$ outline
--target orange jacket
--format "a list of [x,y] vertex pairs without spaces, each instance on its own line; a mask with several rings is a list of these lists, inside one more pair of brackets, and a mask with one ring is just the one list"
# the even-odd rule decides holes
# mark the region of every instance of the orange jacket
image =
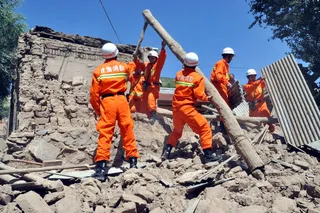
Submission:
[[207,101],[208,99],[206,93],[205,95],[205,90],[204,81],[203,77],[196,72],[195,69],[190,68],[186,68],[184,69],[179,71],[176,75],[175,81],[176,87],[173,98],[172,103],[173,108],[179,108],[183,105],[190,104],[195,104],[197,101],[197,99],[203,101]]
[[258,80],[256,81],[250,81],[246,84],[243,87],[243,88],[247,95],[247,100],[250,102],[255,102],[253,101],[258,100],[263,101],[264,99],[263,89],[265,88],[265,84],[264,80]]
[[128,64],[121,62],[117,61],[113,59],[111,60],[107,60],[101,65],[95,69],[93,74],[92,79],[90,90],[90,102],[96,114],[100,116],[100,96],[107,94],[115,94],[121,92],[125,92],[127,88],[126,83],[127,78],[135,67],[135,64],[132,62]]
[[134,73],[131,73],[129,77],[129,80],[131,84],[130,92],[129,96],[130,100],[131,98],[140,99],[142,98],[143,94],[142,82],[144,81],[144,77],[142,73],[138,74]]
[[166,59],[166,50],[162,48],[157,61],[155,64],[148,63],[150,62],[143,63],[141,62],[137,59],[135,62],[137,66],[137,68],[144,71],[144,77],[147,82],[151,84],[155,82],[158,83],[160,79],[160,75]]
[[220,59],[215,65],[213,69],[211,74],[210,79],[212,83],[220,83],[226,85],[229,83],[229,69],[230,71],[229,65],[224,59]]

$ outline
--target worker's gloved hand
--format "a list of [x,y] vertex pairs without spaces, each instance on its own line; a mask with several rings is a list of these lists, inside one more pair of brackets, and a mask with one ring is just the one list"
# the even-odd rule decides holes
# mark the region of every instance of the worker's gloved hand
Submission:
[[207,96],[208,100],[212,99],[212,96]]
[[227,87],[229,90],[232,86],[232,84],[230,83],[229,84],[228,82]]
[[161,46],[162,44],[162,49],[164,49],[166,45],[166,42],[164,41],[162,41]]

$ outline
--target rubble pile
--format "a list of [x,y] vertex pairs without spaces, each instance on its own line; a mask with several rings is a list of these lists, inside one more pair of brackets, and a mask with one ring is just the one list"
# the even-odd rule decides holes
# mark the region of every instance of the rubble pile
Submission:
[[[119,130],[116,127],[112,143],[110,166],[124,169],[123,173],[110,175],[107,181],[102,183],[92,178],[51,180],[52,174],[41,172],[24,175],[0,175],[0,212],[7,213],[107,213],[111,212],[120,213],[148,212],[153,213],[178,213],[182,212],[209,213],[296,213],[300,212],[311,213],[320,213],[320,165],[317,158],[305,153],[294,151],[285,144],[280,127],[273,133],[259,134],[267,128],[252,125],[246,129],[248,138],[255,142],[254,147],[265,164],[261,174],[253,176],[243,159],[236,154],[236,150],[227,136],[217,133],[212,140],[219,145],[219,151],[224,152],[222,161],[230,160],[218,169],[219,162],[203,164],[199,138],[186,126],[182,137],[169,160],[162,161],[161,156],[166,140],[172,128],[172,119],[160,116],[154,125],[150,125],[146,116],[139,114],[132,114],[135,121],[134,131],[141,157],[138,162],[138,169],[130,169],[124,157]],[[43,162],[53,160],[62,160],[64,165],[91,164],[95,149],[98,135],[95,129],[96,122],[89,101],[89,87],[92,70],[101,60],[99,56],[99,42],[91,39],[67,36],[53,32],[46,28],[39,28],[31,33],[24,34],[19,41],[20,58],[18,80],[14,88],[11,123],[10,128],[16,129],[5,139],[0,139],[0,168],[6,170],[4,164],[16,168],[24,168],[39,167],[39,165],[14,161],[18,159],[30,162]],[[118,58],[123,61],[131,58],[130,52],[123,51]],[[54,170],[54,174],[69,170]],[[87,47],[84,42],[92,42]],[[90,71],[84,71],[84,67]],[[55,64],[54,60],[60,62]]]
[[[260,144],[254,146],[266,165],[263,178],[259,180],[253,177],[244,162],[240,157],[233,158],[230,162],[209,177],[219,180],[229,178],[235,178],[218,185],[211,185],[189,192],[189,187],[201,183],[198,178],[209,170],[215,167],[220,163],[216,162],[205,165],[201,163],[201,150],[196,135],[186,128],[185,132],[170,160],[162,162],[160,158],[164,142],[168,134],[165,130],[164,126],[170,127],[171,123],[169,118],[162,118],[152,126],[140,115],[134,115],[135,121],[135,133],[141,157],[138,164],[139,169],[128,169],[128,163],[123,160],[123,151],[120,147],[120,139],[119,130],[115,132],[112,150],[112,160],[111,165],[126,168],[125,172],[119,175],[110,176],[107,182],[102,183],[91,178],[86,178],[71,184],[65,184],[63,188],[58,191],[18,191],[12,190],[10,185],[5,184],[0,187],[0,194],[1,212],[75,212],[168,212],[185,212],[189,205],[200,199],[195,212],[228,212],[267,212],[279,213],[284,212],[320,212],[320,165],[317,159],[305,153],[288,150],[287,145],[273,141],[265,140]],[[76,164],[78,160],[90,161],[89,152],[77,150],[73,152],[67,152],[62,155],[58,155],[56,159],[63,159],[67,162]],[[51,140],[53,133],[42,136],[35,134],[37,143],[44,143],[49,146],[58,142]],[[232,145],[228,145],[224,160],[236,153]],[[19,152],[32,153],[30,149],[25,148]],[[276,137],[267,132],[269,138]],[[15,163],[16,168],[24,165]],[[16,158],[14,151],[10,158]],[[4,154],[8,160],[9,154]],[[31,134],[23,137],[30,138]]]

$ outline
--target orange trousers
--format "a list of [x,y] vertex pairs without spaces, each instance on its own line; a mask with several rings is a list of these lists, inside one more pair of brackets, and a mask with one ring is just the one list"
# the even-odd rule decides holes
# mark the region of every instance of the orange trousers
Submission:
[[[269,117],[271,114],[267,106],[267,103],[264,101],[260,102],[256,104],[256,109],[254,110],[249,109],[249,117]],[[275,130],[275,125],[273,124],[269,124],[269,130],[270,132],[274,132]]]
[[225,101],[228,105],[230,108],[230,104],[228,98],[228,92],[227,88],[224,84],[218,83],[214,83],[215,88],[216,88],[221,96]]
[[101,114],[98,122],[96,127],[100,134],[98,140],[98,146],[95,158],[94,159],[95,162],[103,160],[110,161],[110,150],[116,122],[117,120],[120,129],[120,133],[122,137],[122,143],[123,147],[126,152],[126,158],[128,161],[129,157],[140,157],[137,149],[136,142],[134,134],[133,129],[134,124],[131,115],[128,103],[126,97],[122,95],[114,95],[116,96],[107,97],[101,100],[100,109]]
[[270,112],[265,101],[262,101],[256,104],[256,108],[255,110],[251,110],[250,108],[249,112],[249,117],[268,117],[270,116]]
[[133,113],[138,112],[143,113],[142,106],[142,99],[136,98],[131,98],[129,101],[129,106],[131,113]]
[[183,128],[185,124],[188,124],[190,127],[195,133],[200,135],[200,141],[202,149],[212,148],[212,131],[206,119],[196,110],[194,106],[190,105],[185,105],[181,107],[179,108],[181,109],[174,109],[173,112],[173,122],[174,128],[168,139],[167,145],[168,143],[174,147],[176,147],[177,142],[182,136]]
[[150,116],[150,113],[151,111],[155,111],[157,109],[157,105],[156,100],[159,98],[160,88],[159,86],[149,86],[146,92],[144,92],[143,98],[143,102],[146,103],[147,103],[147,115]]

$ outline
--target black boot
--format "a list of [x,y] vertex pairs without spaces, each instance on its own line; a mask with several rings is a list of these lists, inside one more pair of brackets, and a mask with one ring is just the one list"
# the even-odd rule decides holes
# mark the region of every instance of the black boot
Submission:
[[103,182],[106,181],[107,177],[107,168],[108,170],[107,163],[109,163],[105,160],[101,160],[103,161],[99,161],[95,163],[95,173],[91,176],[94,178],[99,180]]
[[151,111],[151,116],[149,120],[150,124],[153,125],[155,123],[156,119],[156,111]]
[[137,165],[137,158],[135,157],[131,157],[129,158],[130,168],[138,168]]
[[212,149],[205,149],[203,150],[204,154],[204,163],[207,163],[221,160],[222,156],[221,158],[221,155],[214,153]]
[[162,156],[162,160],[165,160],[169,159],[171,151],[173,147],[172,145],[168,144],[167,145],[164,152]]

